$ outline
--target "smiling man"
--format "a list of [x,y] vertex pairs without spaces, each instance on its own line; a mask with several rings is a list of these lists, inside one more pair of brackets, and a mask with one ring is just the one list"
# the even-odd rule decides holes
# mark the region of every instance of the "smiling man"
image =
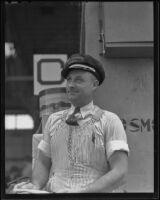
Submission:
[[32,183],[26,184],[21,183],[18,187],[24,188],[39,189],[45,188],[48,192],[59,193],[103,193],[121,191],[120,188],[124,183],[128,168],[128,154],[129,150],[126,135],[121,121],[117,115],[109,111],[102,109],[94,104],[93,99],[93,95],[96,90],[103,82],[105,78],[105,73],[103,67],[99,61],[88,55],[75,54],[69,58],[62,71],[62,75],[67,81],[66,90],[68,99],[71,103],[71,108],[51,114],[46,124],[44,132],[44,137],[38,146],[39,150],[39,155],[37,163],[34,170],[33,170]]
[[67,79],[67,85],[66,90],[67,88],[67,94],[68,98],[72,104],[76,106],[81,107],[88,104],[88,102],[91,102],[93,97],[93,92],[96,88],[98,86],[98,82],[94,76],[90,73],[86,71],[79,70],[77,69],[78,70],[73,70],[68,74]]

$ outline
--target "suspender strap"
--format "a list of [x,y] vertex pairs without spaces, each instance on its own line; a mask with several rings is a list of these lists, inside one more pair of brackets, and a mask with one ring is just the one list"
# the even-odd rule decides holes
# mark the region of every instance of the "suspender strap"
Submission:
[[62,115],[61,119],[64,120],[66,119],[68,112],[68,108],[67,111],[66,109]]
[[97,111],[96,112],[92,117],[92,119],[96,120],[94,121],[99,121],[104,112],[102,109],[97,106],[96,107]]

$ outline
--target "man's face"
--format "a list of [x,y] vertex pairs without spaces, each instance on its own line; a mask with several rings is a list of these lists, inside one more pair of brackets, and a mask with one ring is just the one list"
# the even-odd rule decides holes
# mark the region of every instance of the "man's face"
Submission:
[[93,96],[93,91],[96,89],[98,82],[94,76],[89,72],[88,72],[81,70],[73,70],[71,71],[70,71],[67,77],[67,83],[66,87],[67,95],[68,99],[76,106],[81,106],[85,105],[90,102],[93,99],[92,94]]

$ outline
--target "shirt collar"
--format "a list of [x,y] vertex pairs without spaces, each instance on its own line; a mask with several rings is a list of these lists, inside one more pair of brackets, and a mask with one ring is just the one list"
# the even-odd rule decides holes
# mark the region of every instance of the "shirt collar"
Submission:
[[[93,114],[94,105],[92,100],[90,103],[80,108],[80,112],[83,118],[88,115],[91,114]],[[73,112],[75,108],[75,106],[73,105],[71,105],[71,112]]]

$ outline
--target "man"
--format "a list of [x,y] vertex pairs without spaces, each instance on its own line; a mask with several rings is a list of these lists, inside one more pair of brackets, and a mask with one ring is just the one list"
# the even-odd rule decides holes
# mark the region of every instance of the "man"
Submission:
[[34,170],[33,169],[32,183],[23,185],[23,183],[17,186],[23,188],[40,189],[45,188],[47,191],[57,193],[88,193],[113,192],[117,190],[124,182],[128,166],[128,154],[129,150],[126,135],[122,124],[119,118],[116,114],[100,108],[93,103],[93,95],[98,86],[101,85],[105,78],[105,72],[100,62],[88,55],[75,54],[69,58],[62,71],[62,76],[67,80],[66,91],[68,98],[71,103],[71,108],[66,110],[51,114],[46,124],[44,132],[44,137],[38,146],[39,150],[39,157]]

